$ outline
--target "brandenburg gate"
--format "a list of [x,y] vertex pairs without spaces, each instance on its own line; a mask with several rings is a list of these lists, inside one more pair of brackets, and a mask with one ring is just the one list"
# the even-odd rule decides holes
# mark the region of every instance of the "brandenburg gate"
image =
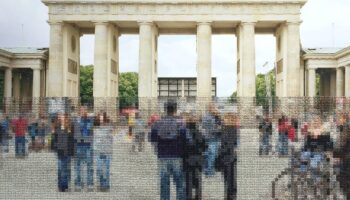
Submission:
[[197,34],[197,97],[210,97],[212,72],[211,65],[211,38],[213,34],[236,34],[238,42],[237,75],[238,97],[255,97],[255,33],[274,34],[277,42],[276,62],[277,66],[276,88],[278,97],[295,97],[302,96],[303,80],[300,56],[300,10],[307,0],[41,0],[49,7],[50,45],[47,91],[47,97],[79,97],[79,61],[80,49],[79,38],[85,34],[95,34],[94,72],[93,93],[94,97],[118,97],[118,82],[119,60],[118,39],[121,34],[139,34],[139,82],[138,93],[139,97],[157,97],[157,39],[160,34]]

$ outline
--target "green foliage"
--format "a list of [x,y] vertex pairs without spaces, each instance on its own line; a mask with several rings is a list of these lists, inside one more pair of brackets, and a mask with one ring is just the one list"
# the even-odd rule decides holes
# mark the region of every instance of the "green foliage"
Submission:
[[[267,91],[265,78],[265,74],[258,74],[256,78],[256,104],[265,108],[269,107],[268,106]],[[267,83],[270,84],[271,90],[271,96],[272,98],[276,96],[276,84],[275,75],[273,70],[271,70],[268,74],[270,82],[271,83]]]
[[234,103],[238,102],[237,101],[237,91],[233,92],[233,93],[229,98],[229,102]]
[[[265,78],[265,74],[258,74],[256,77],[256,100],[257,105],[262,106],[266,109],[268,106],[267,92]],[[267,73],[270,79],[271,91],[271,96],[272,98],[276,96],[276,81],[274,72],[273,70]],[[230,100],[230,102],[235,102],[235,98],[237,97],[237,93],[236,91],[231,95]]]
[[319,98],[320,94],[320,77],[321,79],[320,74],[317,73],[316,76],[316,96],[318,96]]
[[81,103],[84,104],[88,104],[93,102],[93,74],[94,68],[93,70],[93,65],[90,65],[86,66],[81,66],[80,69],[80,93]]
[[138,73],[134,72],[127,72],[125,73],[120,73],[119,76],[119,88],[120,106],[121,108],[129,106],[136,106],[138,98]]
[[[137,98],[138,92],[138,74],[134,72],[128,72],[124,73],[120,73],[119,76],[119,91],[120,103],[120,107],[132,106],[135,105],[136,107],[138,96]],[[84,104],[89,104],[93,102],[93,75],[94,67],[93,65],[89,65],[87,66],[81,66],[80,69],[80,93],[81,103]]]

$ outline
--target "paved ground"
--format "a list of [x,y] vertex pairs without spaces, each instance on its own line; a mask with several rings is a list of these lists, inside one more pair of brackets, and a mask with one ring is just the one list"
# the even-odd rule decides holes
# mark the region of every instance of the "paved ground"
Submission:
[[[26,159],[17,159],[13,158],[14,152],[13,144],[8,159],[0,161],[0,199],[90,199],[159,199],[159,179],[157,165],[157,158],[151,144],[147,142],[143,153],[130,153],[131,143],[123,133],[119,133],[115,137],[113,160],[111,166],[111,191],[106,193],[96,192],[75,192],[61,193],[57,192],[57,161],[54,153],[47,152],[35,153],[30,153]],[[241,134],[238,165],[238,199],[269,199],[271,187],[271,182],[276,175],[288,165],[288,160],[279,158],[272,156],[258,157],[258,143],[257,130],[242,130]],[[223,199],[224,189],[223,179],[222,174],[218,173],[213,177],[207,178],[203,176],[203,199]],[[174,185],[172,185],[172,199],[175,199],[175,192]]]

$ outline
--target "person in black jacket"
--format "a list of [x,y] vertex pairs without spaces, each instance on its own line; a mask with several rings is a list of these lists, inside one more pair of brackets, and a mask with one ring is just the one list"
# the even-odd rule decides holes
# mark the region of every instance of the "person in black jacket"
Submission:
[[221,136],[221,147],[219,151],[218,162],[217,161],[218,168],[223,174],[224,178],[225,192],[225,199],[232,200],[236,199],[237,189],[237,179],[236,181],[237,173],[236,167],[237,161],[237,152],[239,132],[239,121],[237,116],[233,113],[227,113],[224,117]]
[[259,151],[259,155],[268,155],[271,149],[270,139],[272,135],[272,124],[267,114],[266,113],[264,117],[262,120],[259,124],[259,130],[260,142]]
[[[190,141],[185,143],[184,160],[184,166],[186,185],[186,199],[190,200],[194,199],[199,200],[197,199],[202,199],[202,170],[204,162],[204,157],[203,155],[206,149],[206,145],[205,140],[202,134],[198,128],[198,120],[195,115],[189,114],[185,115],[186,125],[187,132],[189,133]],[[195,191],[195,195],[193,198],[193,189]]]
[[55,143],[54,141],[55,146],[54,147],[57,153],[58,163],[58,188],[60,192],[68,191],[71,178],[71,158],[74,153],[74,139],[72,131],[72,125],[67,114],[59,114],[54,123],[54,129],[53,131]]

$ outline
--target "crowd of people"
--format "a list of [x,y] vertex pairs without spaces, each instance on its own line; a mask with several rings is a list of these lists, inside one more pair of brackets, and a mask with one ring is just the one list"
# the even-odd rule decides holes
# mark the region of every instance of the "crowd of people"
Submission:
[[228,112],[224,114],[219,113],[213,104],[209,105],[208,110],[201,119],[193,112],[176,115],[177,108],[177,104],[173,102],[168,102],[165,106],[166,116],[162,117],[151,126],[151,141],[155,146],[159,162],[161,195],[162,200],[170,199],[170,178],[173,177],[176,187],[176,195],[177,199],[202,199],[202,173],[209,177],[214,175],[218,171],[222,172],[224,178],[225,192],[225,199],[236,199],[237,190],[236,177],[237,150],[239,130],[239,122],[237,114]]
[[[301,185],[306,189],[299,193],[304,198],[311,194],[318,199],[323,199],[331,195],[335,187],[334,183],[331,183],[332,173],[336,176],[336,181],[346,196],[350,198],[350,158],[350,126],[349,113],[345,112],[327,114],[311,114],[302,119],[290,118],[283,115],[278,119],[276,125],[273,124],[271,119],[266,115],[260,120],[259,127],[260,142],[259,149],[259,155],[271,155],[275,154],[282,157],[288,157],[292,160],[291,165],[292,171],[298,176],[298,180],[295,184],[299,186]],[[274,131],[278,136],[274,152],[272,142]]]
[[[158,166],[160,181],[160,199],[170,199],[170,179],[174,180],[177,199],[202,199],[202,176],[209,178],[221,172],[224,182],[225,199],[237,199],[237,167],[240,126],[240,117],[238,113],[230,110],[219,111],[214,103],[208,103],[206,111],[200,113],[195,110],[188,112],[178,112],[178,104],[174,101],[169,101],[164,104],[164,114],[154,113],[147,120],[138,112],[130,114],[127,121],[127,136],[133,139],[131,147],[132,152],[143,152],[148,137],[154,148],[154,152],[158,159]],[[0,147],[2,159],[8,154],[10,140],[14,136],[16,158],[24,158],[30,152],[37,152],[47,150],[55,152],[57,156],[57,185],[60,192],[73,191],[81,191],[85,188],[89,191],[110,191],[110,171],[112,162],[114,134],[118,127],[103,110],[95,113],[89,113],[87,107],[82,106],[78,111],[73,107],[67,112],[58,109],[52,111],[46,116],[37,118],[27,117],[22,113],[12,118],[0,114]],[[327,177],[324,171],[326,163],[332,168],[345,195],[350,197],[350,122],[349,113],[341,112],[336,114],[323,116],[319,114],[290,118],[284,114],[275,119],[267,114],[258,120],[257,127],[259,131],[259,155],[274,155],[291,158],[292,168],[298,172],[299,184],[303,184],[312,189],[315,195],[319,197],[329,195],[331,188]],[[74,187],[70,185],[72,170],[74,170]],[[94,175],[97,179],[97,187],[94,186]],[[29,149],[25,146],[29,137]],[[276,146],[273,145],[272,139],[276,139]]]

